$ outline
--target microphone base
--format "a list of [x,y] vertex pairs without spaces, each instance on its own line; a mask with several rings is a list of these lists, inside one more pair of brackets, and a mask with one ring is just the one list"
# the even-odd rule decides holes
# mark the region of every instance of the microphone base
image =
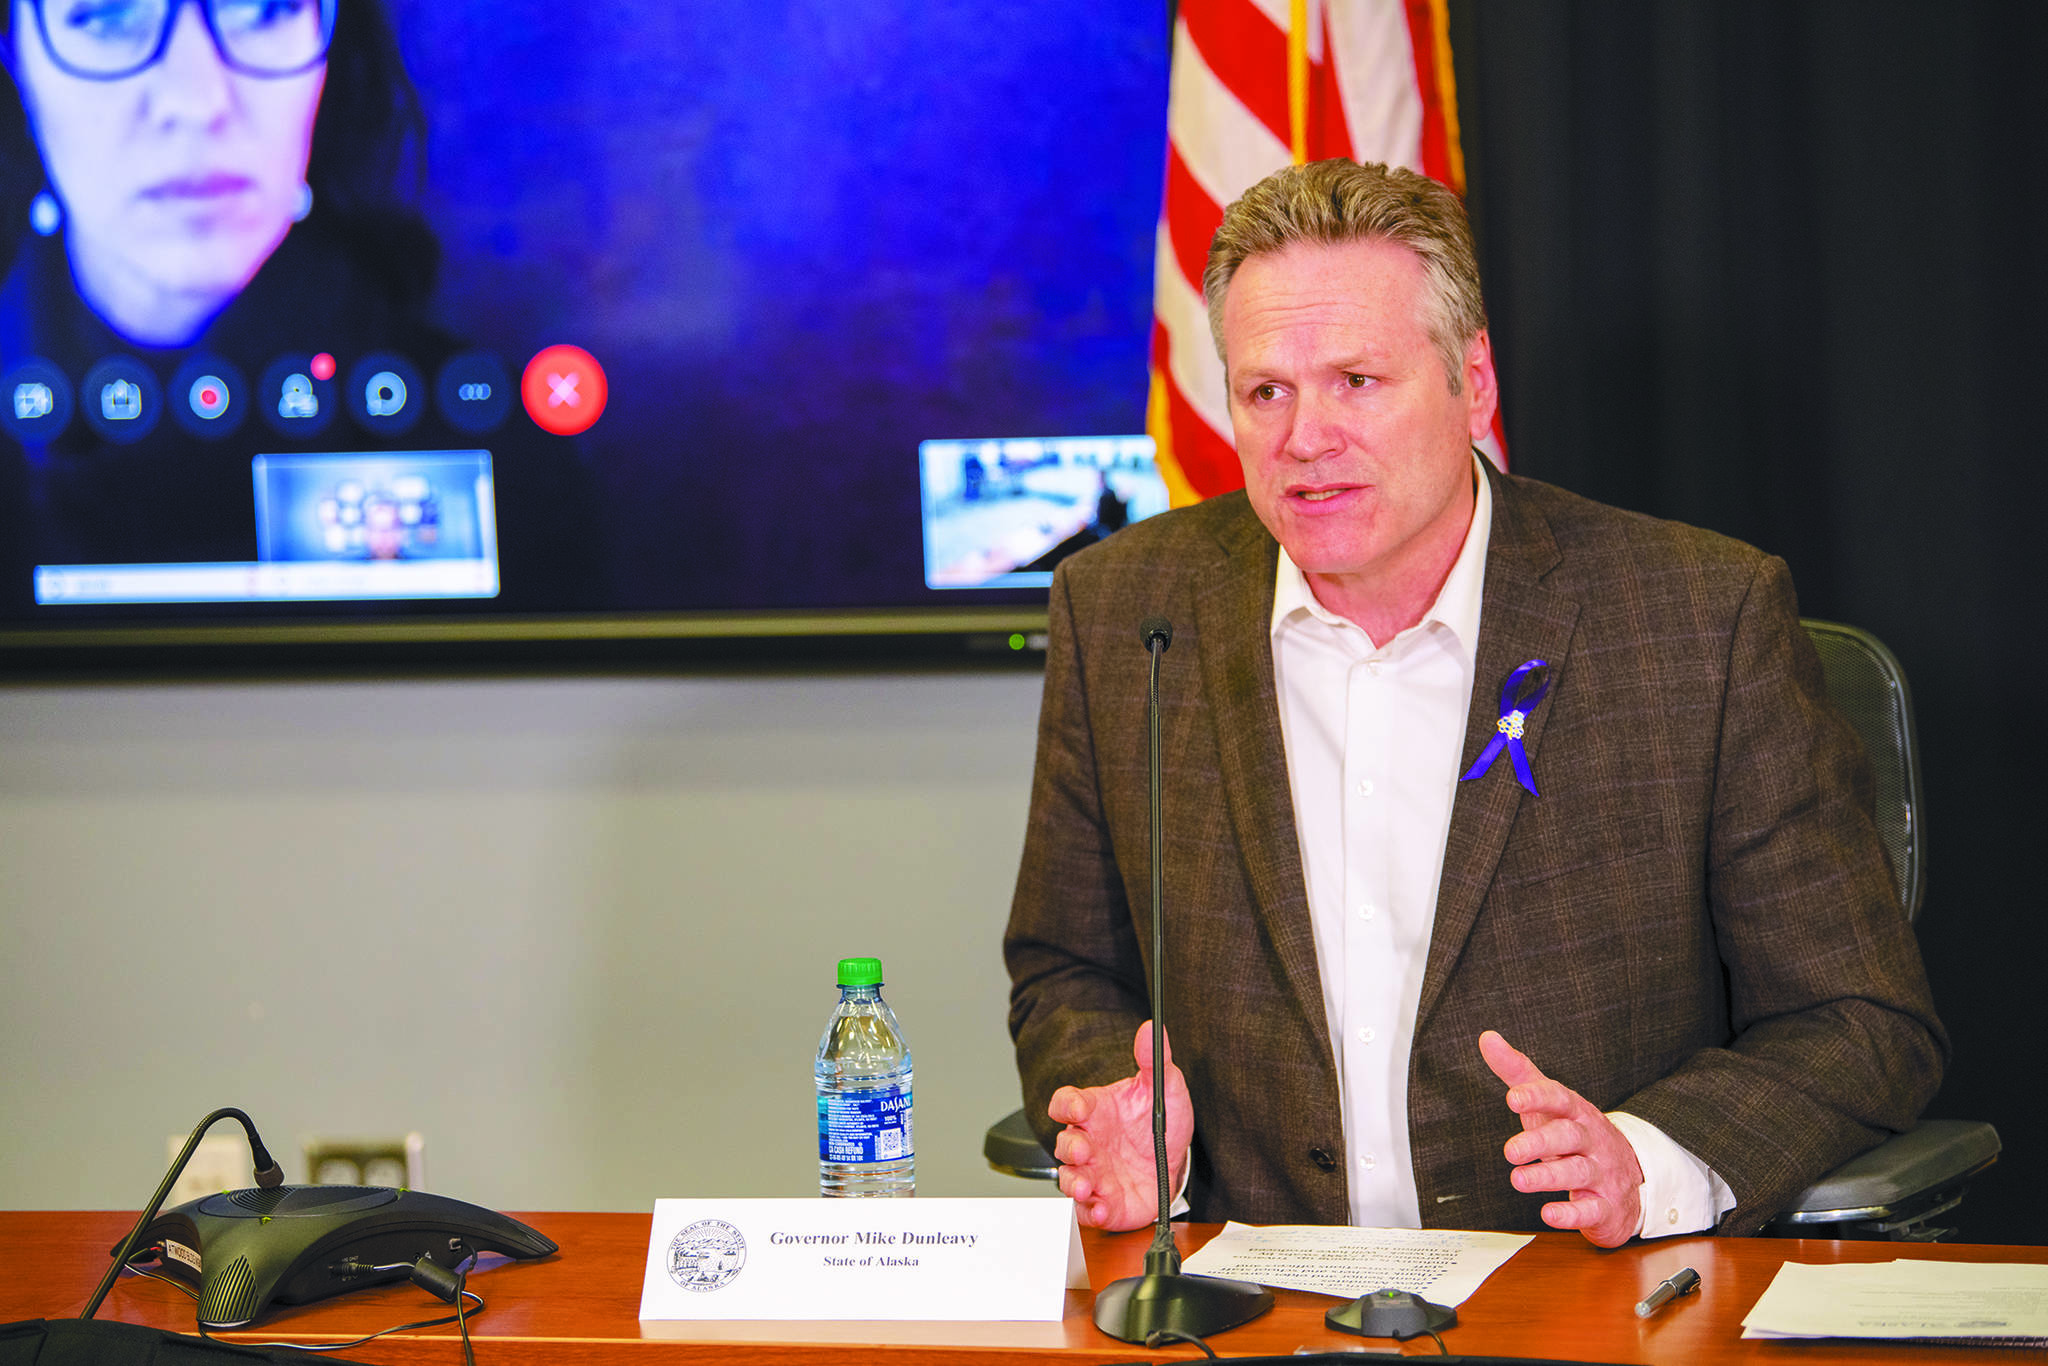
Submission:
[[1119,1280],[1104,1288],[1096,1298],[1093,1315],[1095,1326],[1107,1335],[1128,1343],[1143,1344],[1155,1333],[1167,1331],[1205,1338],[1249,1321],[1273,1308],[1274,1297],[1268,1288],[1241,1281],[1176,1273],[1143,1275]]

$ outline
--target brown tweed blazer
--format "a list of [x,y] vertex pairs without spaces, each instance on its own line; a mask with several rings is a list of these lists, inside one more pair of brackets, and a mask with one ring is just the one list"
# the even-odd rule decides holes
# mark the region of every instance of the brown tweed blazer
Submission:
[[[1525,659],[1549,660],[1552,684],[1525,737],[1541,798],[1521,789],[1506,758],[1456,794],[1410,1065],[1408,1122],[1425,1225],[1534,1230],[1546,1198],[1514,1191],[1500,1147],[1519,1127],[1475,1044],[1490,1026],[1603,1109],[1623,1108],[1655,1124],[1727,1179],[1738,1200],[1720,1231],[1753,1232],[1806,1183],[1915,1118],[1937,1086],[1948,1046],[1869,819],[1868,773],[1850,731],[1829,708],[1783,562],[1714,534],[1612,509],[1529,480],[1494,475],[1494,515],[1462,773],[1494,733],[1501,683]],[[1344,1223],[1348,1207],[1338,1095],[1282,746],[1269,633],[1278,549],[1239,493],[1136,524],[1060,566],[1051,593],[1051,633],[1030,822],[1004,950],[1014,984],[1010,1017],[1029,1114],[1049,1145],[1046,1101],[1059,1084],[1099,1085],[1130,1074],[1132,1031],[1150,1012],[1145,615],[1166,615],[1177,631],[1162,668],[1168,1029],[1191,1090],[1197,1127],[1188,1196],[1196,1220]]]

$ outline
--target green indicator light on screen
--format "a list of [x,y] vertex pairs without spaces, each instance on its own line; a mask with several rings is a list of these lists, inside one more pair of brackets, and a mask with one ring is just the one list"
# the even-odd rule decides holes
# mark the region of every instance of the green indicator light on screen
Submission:
[[1009,638],[1009,646],[1014,651],[1022,651],[1026,646],[1026,637],[1020,633],[1013,633]]

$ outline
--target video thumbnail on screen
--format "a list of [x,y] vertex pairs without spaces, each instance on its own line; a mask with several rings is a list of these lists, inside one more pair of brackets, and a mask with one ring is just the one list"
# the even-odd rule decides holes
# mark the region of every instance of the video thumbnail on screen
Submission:
[[1057,562],[1132,522],[1167,509],[1169,494],[1155,464],[1155,445],[1149,436],[929,440],[920,443],[926,585],[933,589],[1045,586]]

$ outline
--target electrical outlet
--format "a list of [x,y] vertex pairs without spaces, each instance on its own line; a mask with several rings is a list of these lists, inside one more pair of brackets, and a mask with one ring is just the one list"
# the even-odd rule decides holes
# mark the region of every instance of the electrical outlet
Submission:
[[362,1185],[422,1189],[424,1137],[416,1131],[397,1139],[354,1139],[306,1138],[301,1143],[311,1185]]
[[[254,1185],[253,1160],[246,1136],[237,1129],[227,1133],[211,1132],[203,1138],[165,1201],[166,1208],[226,1190],[244,1189]],[[168,1136],[166,1165],[175,1160],[189,1138],[189,1133]]]

